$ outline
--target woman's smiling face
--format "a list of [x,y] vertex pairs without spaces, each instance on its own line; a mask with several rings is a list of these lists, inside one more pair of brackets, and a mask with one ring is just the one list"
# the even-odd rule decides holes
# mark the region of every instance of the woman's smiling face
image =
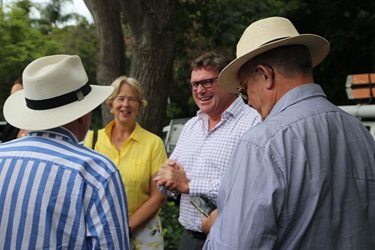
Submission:
[[130,85],[126,83],[121,86],[117,96],[116,97],[113,101],[112,104],[112,108],[116,122],[125,123],[135,123],[137,115],[138,115],[139,111],[139,101],[135,96],[133,90],[130,86]]

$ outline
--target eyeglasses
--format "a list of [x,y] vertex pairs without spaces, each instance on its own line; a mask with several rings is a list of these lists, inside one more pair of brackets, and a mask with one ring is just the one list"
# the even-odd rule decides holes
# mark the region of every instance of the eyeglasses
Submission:
[[199,85],[200,85],[205,89],[210,88],[215,80],[219,78],[218,77],[214,77],[216,78],[206,79],[201,81],[195,82],[191,82],[191,87],[193,91],[197,90]]
[[248,101],[247,88],[247,83],[250,78],[253,75],[249,76],[243,83],[241,83],[239,87],[237,87],[238,94],[244,99],[247,101]]
[[[237,87],[238,94],[244,99],[247,101],[248,101],[247,86],[248,80],[253,76],[251,75],[242,83],[241,83],[239,87]],[[274,77],[274,68],[273,70],[272,66],[266,64],[262,64],[265,66],[271,69],[272,73],[272,80]],[[258,68],[254,71],[257,72],[258,72]]]

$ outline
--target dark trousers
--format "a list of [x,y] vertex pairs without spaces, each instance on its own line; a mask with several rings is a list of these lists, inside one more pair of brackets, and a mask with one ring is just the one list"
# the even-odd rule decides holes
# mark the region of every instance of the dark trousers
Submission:
[[190,231],[185,229],[181,237],[179,246],[179,250],[202,250],[205,242],[205,235],[202,233],[193,233]]

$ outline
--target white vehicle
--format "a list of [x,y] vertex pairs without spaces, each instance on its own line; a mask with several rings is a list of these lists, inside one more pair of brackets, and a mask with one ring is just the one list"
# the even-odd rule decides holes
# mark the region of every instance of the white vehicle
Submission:
[[360,105],[361,104],[357,105],[345,106],[340,106],[338,107],[342,109],[348,113],[358,118],[365,126],[367,128],[374,139],[375,141],[375,105],[368,104],[364,104]]
[[172,153],[177,143],[179,136],[182,131],[184,124],[191,118],[180,118],[178,119],[173,119],[171,120],[169,125],[164,127],[163,130],[164,139],[164,143],[168,156]]

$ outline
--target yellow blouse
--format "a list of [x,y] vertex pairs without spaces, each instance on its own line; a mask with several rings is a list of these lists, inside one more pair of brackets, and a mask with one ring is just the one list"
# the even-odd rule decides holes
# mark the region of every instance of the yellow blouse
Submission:
[[[105,155],[112,160],[119,169],[126,191],[128,203],[129,215],[130,217],[150,196],[150,185],[151,176],[157,172],[160,166],[168,158],[161,138],[154,134],[144,129],[137,123],[135,129],[131,135],[123,144],[120,151],[118,151],[110,139],[111,131],[114,125],[114,121],[112,121],[104,128],[99,130],[97,140],[95,147],[95,150]],[[93,131],[89,131],[84,144],[87,147],[92,148]]]

